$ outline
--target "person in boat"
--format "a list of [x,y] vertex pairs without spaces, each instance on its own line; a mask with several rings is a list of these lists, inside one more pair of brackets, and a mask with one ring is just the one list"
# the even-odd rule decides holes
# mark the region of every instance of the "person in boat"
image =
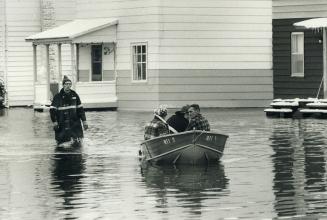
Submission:
[[187,130],[199,130],[210,131],[210,126],[208,121],[205,117],[201,115],[200,110],[200,106],[197,104],[193,104],[189,106],[188,112],[190,119],[189,123],[186,129]]
[[55,131],[55,138],[58,145],[65,142],[72,141],[80,141],[83,137],[83,132],[82,123],[85,131],[88,129],[88,125],[86,119],[85,113],[80,99],[78,95],[75,91],[71,89],[72,81],[65,75],[62,82],[63,87],[58,94],[55,95],[51,104],[50,109],[50,116],[53,123],[53,127]]
[[169,130],[168,126],[165,122],[165,120],[164,120],[167,115],[167,110],[166,108],[161,106],[160,108],[154,110],[154,117],[151,122],[148,123],[145,127],[144,139],[147,140],[160,136],[169,134]]
[[185,105],[187,106],[183,106],[180,110],[176,111],[174,115],[171,116],[167,121],[168,125],[175,129],[178,132],[184,132],[186,129],[189,123],[188,117],[188,113],[189,105]]

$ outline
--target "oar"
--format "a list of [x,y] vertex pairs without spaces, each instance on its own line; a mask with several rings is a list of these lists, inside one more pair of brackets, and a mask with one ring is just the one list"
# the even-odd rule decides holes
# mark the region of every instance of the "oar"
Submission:
[[169,130],[176,134],[177,133],[178,133],[175,129],[168,124],[162,117],[156,114],[155,113],[155,117],[156,117],[166,124],[168,126]]

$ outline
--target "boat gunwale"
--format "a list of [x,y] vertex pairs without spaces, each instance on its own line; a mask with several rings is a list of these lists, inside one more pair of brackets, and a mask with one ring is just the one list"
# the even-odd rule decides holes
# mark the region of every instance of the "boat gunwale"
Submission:
[[149,161],[157,159],[178,151],[183,150],[189,147],[196,146],[200,148],[205,148],[203,149],[209,150],[218,154],[223,155],[223,152],[212,148],[201,144],[195,143],[197,144],[191,144],[185,145],[183,146],[170,151],[166,152],[163,153],[155,156],[145,160],[148,161]]
[[226,140],[229,136],[227,135],[214,132],[210,131],[196,130],[190,130],[192,131],[187,131],[174,134],[169,134],[161,136],[156,137],[142,142],[141,141],[141,145],[145,144],[145,146],[147,142],[155,142],[157,140],[161,140],[162,138],[173,137],[174,137],[190,133],[191,134],[193,133],[194,134],[198,133],[203,134],[209,134],[225,136],[226,138]]

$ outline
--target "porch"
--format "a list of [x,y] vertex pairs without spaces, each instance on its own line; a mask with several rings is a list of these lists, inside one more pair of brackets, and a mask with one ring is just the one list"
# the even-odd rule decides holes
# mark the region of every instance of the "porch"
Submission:
[[28,42],[32,42],[33,48],[34,94],[34,101],[33,106],[35,110],[39,110],[47,109],[50,105],[53,96],[61,89],[63,76],[66,75],[72,80],[73,88],[79,95],[82,101],[84,108],[88,109],[117,108],[116,79],[116,28],[118,21],[114,19],[81,19],[70,22],[49,30],[30,36],[25,39]]

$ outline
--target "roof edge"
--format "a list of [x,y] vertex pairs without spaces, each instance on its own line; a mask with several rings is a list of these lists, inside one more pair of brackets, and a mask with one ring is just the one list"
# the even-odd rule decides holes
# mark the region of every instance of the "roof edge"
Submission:
[[118,19],[113,20],[112,22],[102,25],[98,26],[94,28],[92,28],[86,31],[78,33],[79,34],[72,35],[69,39],[73,40],[73,39],[87,34],[95,31],[103,29],[107,27],[114,26],[112,25],[117,25],[118,23]]

